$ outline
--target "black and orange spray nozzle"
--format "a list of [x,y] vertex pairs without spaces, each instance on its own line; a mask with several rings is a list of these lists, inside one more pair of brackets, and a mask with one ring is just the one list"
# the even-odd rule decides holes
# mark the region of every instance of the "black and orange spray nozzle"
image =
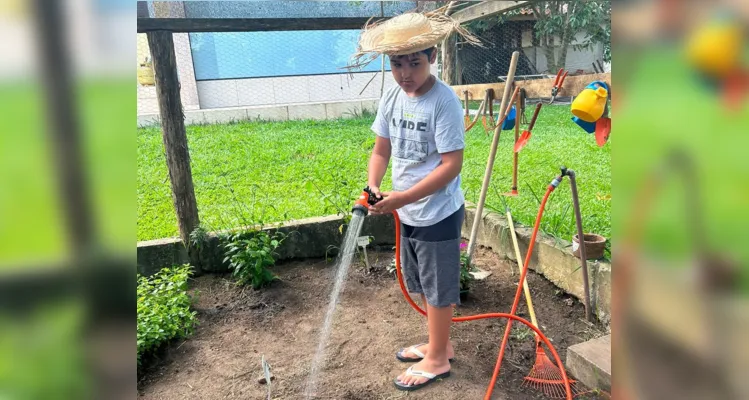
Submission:
[[353,206],[352,211],[360,210],[366,215],[368,212],[369,205],[373,205],[382,200],[384,197],[376,195],[368,186],[364,188],[362,193]]

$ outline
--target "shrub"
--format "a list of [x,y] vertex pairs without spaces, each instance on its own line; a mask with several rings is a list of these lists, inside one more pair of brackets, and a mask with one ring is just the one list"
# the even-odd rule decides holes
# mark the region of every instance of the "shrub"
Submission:
[[269,284],[278,278],[267,268],[275,266],[275,251],[285,238],[284,234],[277,232],[271,235],[266,231],[256,230],[229,235],[224,238],[225,257],[224,262],[228,262],[233,276],[237,279],[237,283],[241,285],[251,284],[254,289],[258,289]]
[[461,251],[460,258],[460,290],[463,292],[468,291],[470,287],[470,282],[475,278],[469,273],[475,269],[471,264],[468,255],[468,253],[464,251],[467,246],[465,243],[461,243],[460,247]]
[[192,272],[190,265],[181,265],[163,269],[158,273],[150,277],[138,276],[137,297],[137,358],[139,366],[143,355],[156,349],[169,341],[191,335],[197,322],[197,312],[190,310],[192,300],[187,291],[187,281]]

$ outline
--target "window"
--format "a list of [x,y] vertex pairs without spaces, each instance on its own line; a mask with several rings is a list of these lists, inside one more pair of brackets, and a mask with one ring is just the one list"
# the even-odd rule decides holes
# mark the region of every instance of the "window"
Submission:
[[[360,31],[356,30],[328,30],[324,31],[233,32],[227,33],[189,33],[196,80],[231,79],[347,73],[341,67],[346,66],[350,57],[355,51]],[[365,72],[379,71],[382,63],[379,58],[360,71]],[[390,70],[389,62],[385,64],[386,70]]]

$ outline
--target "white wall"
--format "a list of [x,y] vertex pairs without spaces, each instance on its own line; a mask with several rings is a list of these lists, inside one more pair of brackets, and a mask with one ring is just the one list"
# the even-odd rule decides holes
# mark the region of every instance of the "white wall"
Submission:
[[[599,43],[580,51],[574,50],[572,45],[580,42],[587,36],[583,33],[578,33],[572,43],[568,46],[566,58],[565,69],[571,72],[582,70],[586,73],[594,73],[593,62],[597,60],[603,61],[603,45]],[[557,71],[552,71],[548,70],[548,62],[543,48],[530,46],[531,40],[532,30],[527,30],[522,33],[522,44],[524,53],[535,65],[539,73],[545,73],[555,75]],[[557,57],[561,49],[559,37],[554,41],[557,45],[554,50]]]
[[[274,105],[302,103],[322,103],[336,101],[373,99],[379,99],[382,79],[379,73],[369,82],[376,73],[356,73],[351,75],[345,74],[260,78],[237,79],[198,81],[197,86],[199,101],[201,109],[245,106]],[[393,86],[395,82],[390,71],[385,71],[385,90]]]
[[[382,76],[378,73],[359,73],[303,76],[195,81],[190,56],[183,56],[188,42],[175,39],[178,67],[180,74],[182,100],[185,111],[193,110],[253,106],[270,106],[303,103],[323,103],[349,101],[379,100],[382,84]],[[159,113],[155,88],[151,86],[142,86],[138,85],[138,115],[147,115]],[[390,71],[385,71],[384,91],[396,85]],[[431,66],[431,73],[437,76],[437,67],[436,63]]]

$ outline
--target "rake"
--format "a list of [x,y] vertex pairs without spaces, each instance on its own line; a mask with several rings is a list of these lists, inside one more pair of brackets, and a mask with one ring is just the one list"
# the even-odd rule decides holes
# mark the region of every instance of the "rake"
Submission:
[[[554,398],[566,398],[564,381],[560,370],[551,360],[547,355],[541,344],[539,337],[535,334],[536,344],[536,360],[528,376],[524,378],[523,386],[528,386],[543,392],[547,397]],[[523,268],[521,255],[514,228],[514,223],[509,208],[506,208],[506,214],[516,255],[521,273]],[[538,324],[532,302],[528,285],[527,279],[523,281],[523,288],[532,324],[538,329]],[[575,381],[570,379],[569,382],[573,396],[577,396],[584,393],[585,389]]]

